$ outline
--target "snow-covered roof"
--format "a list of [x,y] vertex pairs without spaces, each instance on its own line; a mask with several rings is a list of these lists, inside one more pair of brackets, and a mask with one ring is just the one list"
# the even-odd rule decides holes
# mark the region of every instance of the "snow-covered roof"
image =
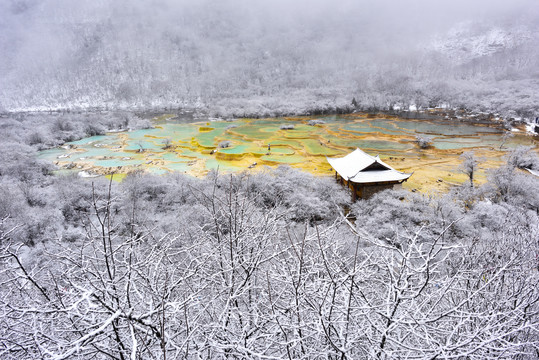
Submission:
[[357,183],[366,183],[385,182],[389,182],[402,181],[408,179],[412,174],[403,173],[393,169],[391,170],[381,170],[361,171],[357,173],[357,175],[348,180]]
[[525,169],[527,170],[532,174],[539,177],[539,171],[534,170],[530,169]]
[[358,148],[351,153],[341,158],[326,158],[332,167],[343,179],[356,183],[364,183],[387,182],[402,181],[407,179],[413,174],[409,174],[397,171],[382,161],[378,156],[374,157],[366,153]]

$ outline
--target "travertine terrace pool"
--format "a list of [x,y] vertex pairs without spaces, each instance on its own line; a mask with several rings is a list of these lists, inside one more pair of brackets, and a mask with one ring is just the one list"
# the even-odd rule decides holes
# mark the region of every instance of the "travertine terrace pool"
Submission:
[[[373,155],[379,154],[382,159],[398,170],[415,173],[405,186],[422,190],[442,190],[453,184],[464,181],[463,175],[458,173],[459,155],[472,149],[481,160],[481,169],[478,181],[484,180],[485,170],[499,165],[508,149],[521,145],[535,146],[537,139],[522,132],[515,132],[513,137],[504,139],[504,131],[494,127],[449,120],[419,120],[380,116],[375,118],[359,114],[319,117],[288,117],[282,118],[219,120],[195,122],[186,122],[171,116],[162,116],[155,120],[153,129],[114,133],[91,137],[69,143],[62,148],[43,151],[40,157],[54,162],[61,168],[100,174],[124,174],[140,169],[158,174],[177,171],[196,176],[204,176],[209,170],[217,169],[221,172],[259,171],[265,165],[272,167],[285,164],[319,175],[333,174],[325,156],[334,157],[343,156],[357,147]],[[416,135],[428,136],[433,140],[431,148],[421,150],[414,142]],[[308,125],[312,119],[321,120],[322,124]],[[227,148],[218,147],[221,142],[230,142]],[[283,129],[282,125],[293,125],[294,129]]]

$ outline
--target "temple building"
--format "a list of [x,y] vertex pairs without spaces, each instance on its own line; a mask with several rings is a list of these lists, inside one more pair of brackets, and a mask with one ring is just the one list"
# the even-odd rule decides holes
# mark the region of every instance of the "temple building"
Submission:
[[366,153],[358,148],[351,153],[341,158],[327,158],[327,160],[334,170],[336,179],[344,185],[348,186],[352,193],[352,200],[362,199],[366,199],[378,192],[386,189],[397,188],[413,174],[411,173],[404,173],[394,169],[382,161],[378,156],[374,157]]

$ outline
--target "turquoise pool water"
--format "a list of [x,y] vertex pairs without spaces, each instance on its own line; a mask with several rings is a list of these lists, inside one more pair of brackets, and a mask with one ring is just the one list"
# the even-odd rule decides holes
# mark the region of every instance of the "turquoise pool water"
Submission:
[[[479,148],[498,152],[503,140],[503,131],[497,128],[468,124],[460,122],[399,119],[369,118],[359,115],[317,117],[325,124],[313,126],[307,124],[313,117],[258,119],[240,119],[233,121],[218,121],[186,122],[181,119],[161,120],[156,124],[156,128],[95,136],[68,143],[62,148],[47,150],[40,153],[39,157],[56,163],[63,168],[75,168],[104,173],[112,170],[126,172],[140,167],[156,173],[175,171],[200,174],[212,169],[228,171],[241,171],[253,166],[255,162],[268,165],[277,164],[295,164],[299,167],[310,166],[314,168],[325,163],[325,156],[341,156],[358,147],[374,155],[379,154],[416,157],[421,151],[414,142],[416,135],[429,136],[432,140],[429,156],[455,156],[468,149]],[[533,145],[533,140],[522,136],[515,136],[506,141],[504,149],[522,145]],[[221,141],[230,141],[230,147],[218,148]],[[294,125],[294,129],[284,130],[280,128],[283,124]]]

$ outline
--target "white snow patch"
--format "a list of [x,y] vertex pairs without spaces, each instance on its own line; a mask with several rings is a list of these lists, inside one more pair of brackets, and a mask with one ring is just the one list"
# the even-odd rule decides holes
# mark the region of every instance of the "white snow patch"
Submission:
[[535,127],[538,126],[539,126],[539,124],[531,123],[527,123],[526,126],[526,131],[532,134],[537,134],[537,132],[535,132]]
[[86,171],[80,171],[78,174],[79,177],[86,178],[91,178],[98,177],[101,175],[91,173]]

